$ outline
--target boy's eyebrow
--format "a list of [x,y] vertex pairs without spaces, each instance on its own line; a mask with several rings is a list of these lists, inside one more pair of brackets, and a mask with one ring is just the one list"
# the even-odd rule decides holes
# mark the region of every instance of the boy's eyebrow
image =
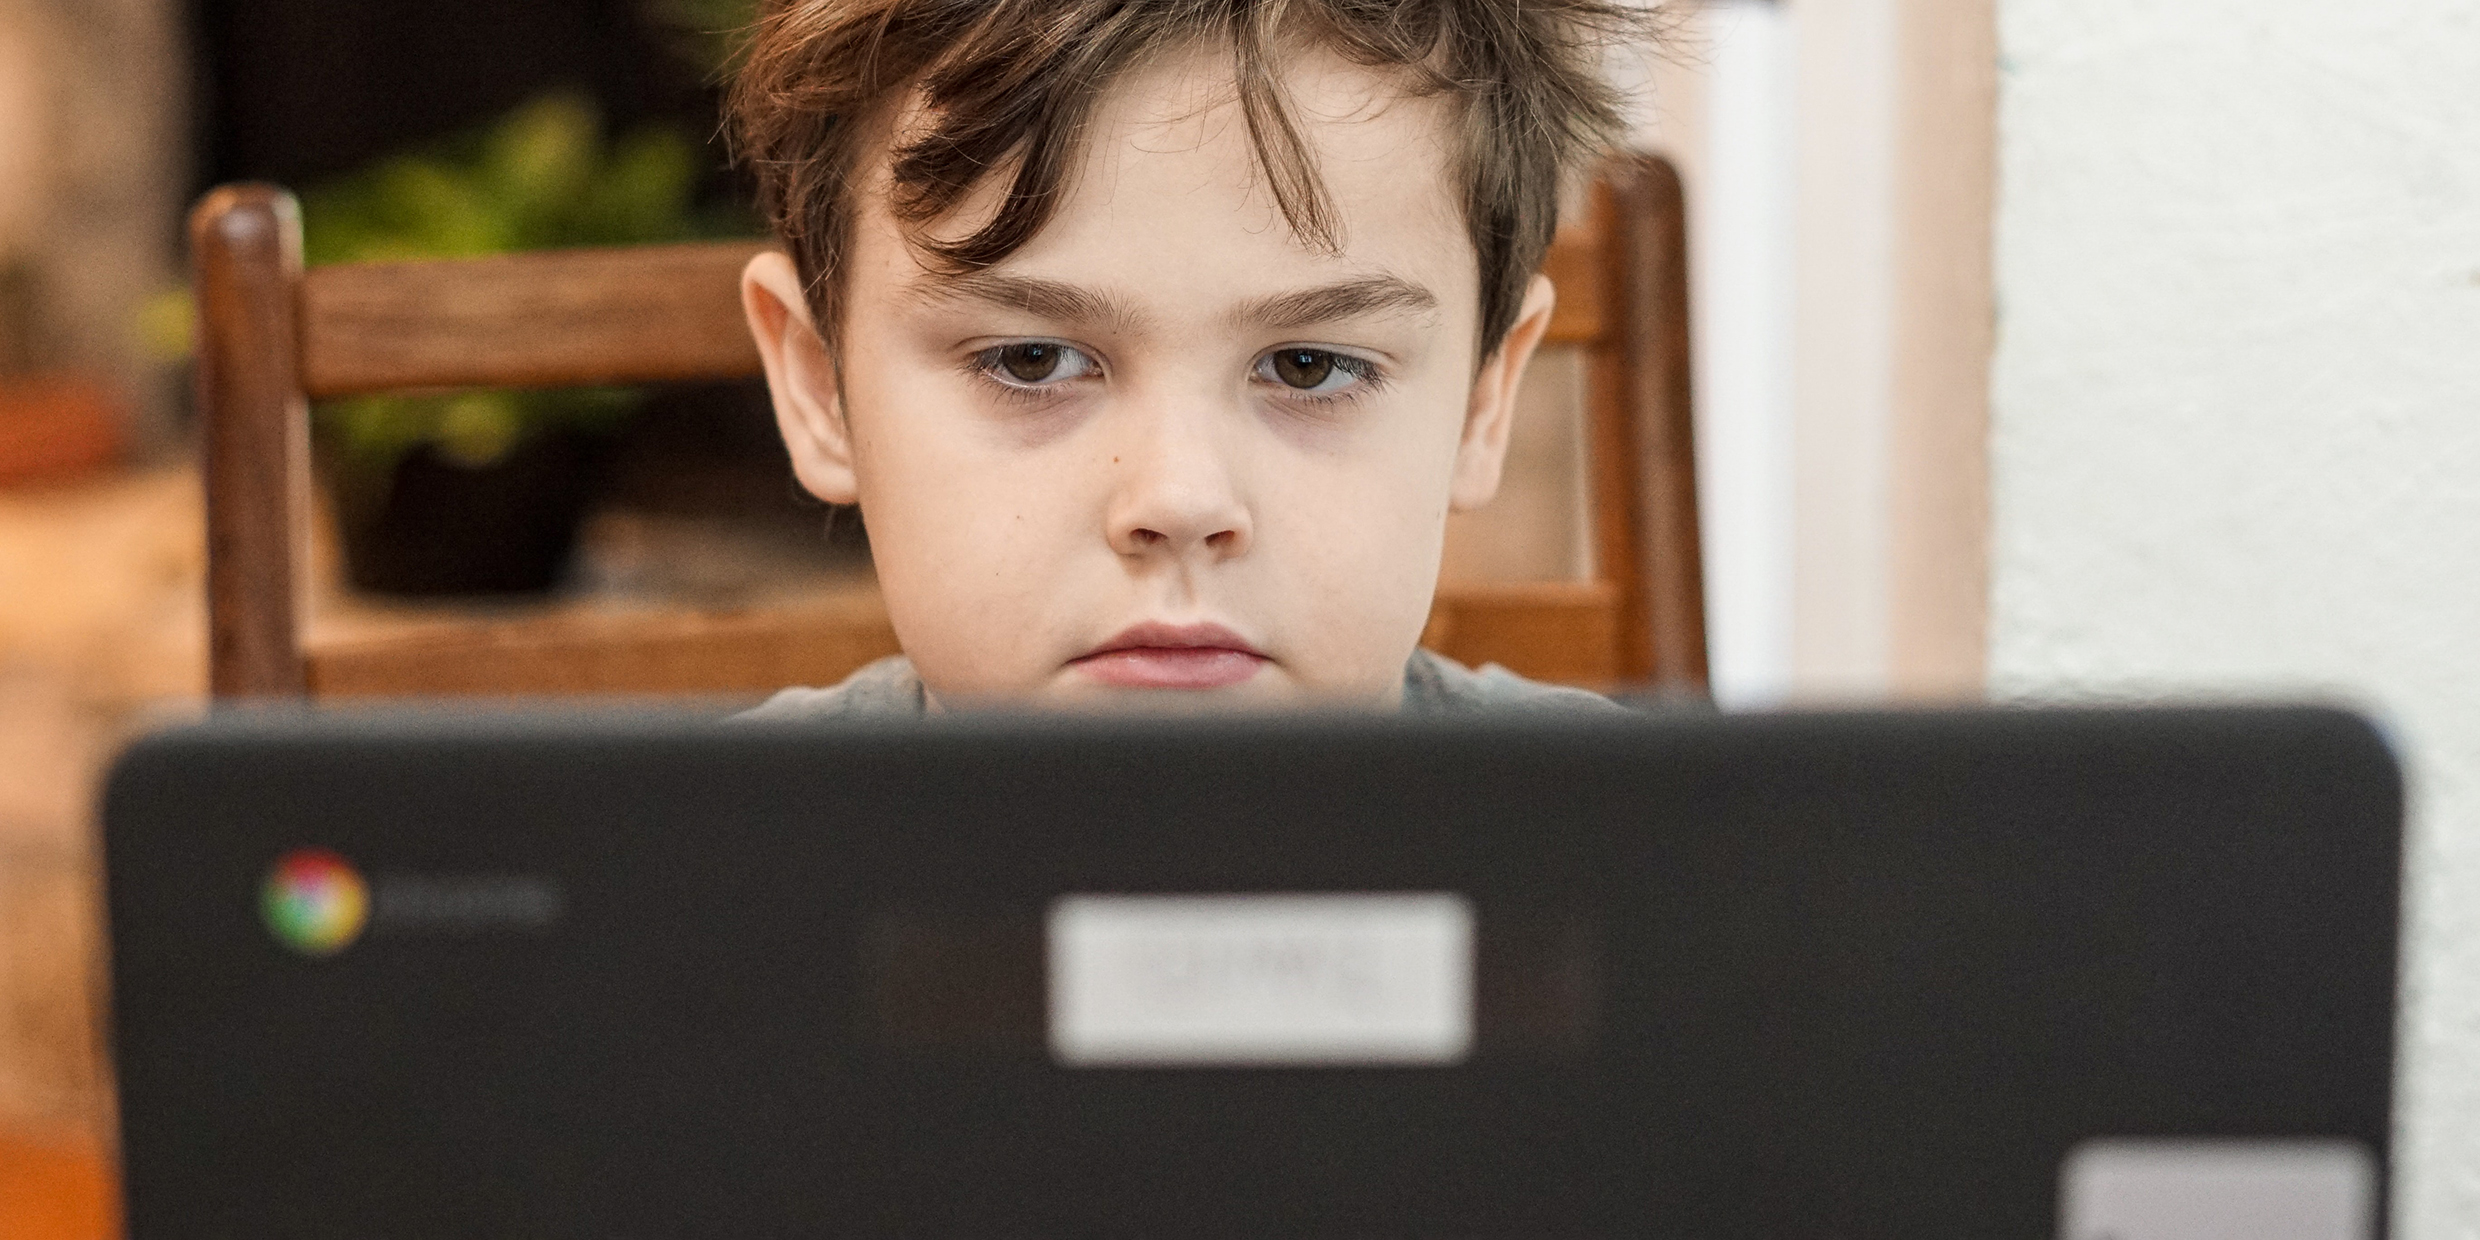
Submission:
[[1257,299],[1242,306],[1233,316],[1235,322],[1252,326],[1286,328],[1307,326],[1382,312],[1416,312],[1434,310],[1438,304],[1436,296],[1422,286],[1396,276],[1378,275]]
[[1045,319],[1079,323],[1133,324],[1140,317],[1108,295],[1065,282],[984,270],[928,282],[916,287],[912,296],[923,302],[976,301],[1020,311]]
[[[1144,317],[1109,295],[1065,282],[984,270],[917,285],[911,295],[924,302],[964,300],[983,302],[1058,321],[1126,326],[1140,323]],[[1375,275],[1255,299],[1237,308],[1230,317],[1234,323],[1252,327],[1295,328],[1382,312],[1421,312],[1437,309],[1438,299],[1428,289],[1399,276]]]

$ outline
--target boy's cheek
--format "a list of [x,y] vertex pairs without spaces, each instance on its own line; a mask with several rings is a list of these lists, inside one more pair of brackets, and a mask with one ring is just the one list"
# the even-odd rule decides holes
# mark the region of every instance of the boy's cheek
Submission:
[[[1076,562],[1106,552],[1099,535],[1043,501],[1056,498],[982,471],[915,460],[913,474],[881,472],[863,490],[879,579],[900,638],[917,663],[942,664],[984,682],[1008,665],[1057,662],[1068,612],[1079,602],[1102,604],[1094,582],[1080,580],[1100,564],[1078,573]],[[873,491],[884,497],[880,508],[870,508]]]
[[1038,578],[1002,560],[974,560],[961,555],[897,554],[882,570],[881,579],[889,613],[901,644],[933,691],[952,698],[1027,691],[1058,661],[1059,635],[1045,617]]
[[1319,647],[1323,659],[1396,665],[1408,656],[1428,615],[1443,547],[1443,503],[1429,488],[1391,488],[1363,477],[1357,486],[1306,488],[1267,525],[1259,547],[1270,582],[1279,582],[1282,619],[1296,640]]

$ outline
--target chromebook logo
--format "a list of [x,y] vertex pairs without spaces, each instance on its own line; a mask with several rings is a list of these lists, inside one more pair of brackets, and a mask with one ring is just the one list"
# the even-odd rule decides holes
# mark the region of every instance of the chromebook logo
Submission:
[[369,888],[359,873],[340,856],[326,849],[309,848],[292,851],[279,858],[262,886],[260,906],[264,922],[278,941],[308,956],[329,956],[349,945],[364,929],[370,910]]

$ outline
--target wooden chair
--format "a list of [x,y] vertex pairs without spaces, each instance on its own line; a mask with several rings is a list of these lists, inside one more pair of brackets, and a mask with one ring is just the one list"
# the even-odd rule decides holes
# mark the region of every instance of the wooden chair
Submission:
[[[190,221],[200,340],[196,388],[205,437],[211,685],[214,696],[644,693],[759,693],[790,684],[831,684],[864,662],[898,649],[881,605],[867,590],[766,606],[658,611],[561,607],[305,643],[310,490],[308,400],[414,389],[622,384],[743,377],[760,371],[739,307],[736,276],[758,242],[536,253],[478,259],[301,268],[298,209],[290,195],[269,185],[234,185],[207,194]],[[1536,678],[1602,686],[1632,684],[1702,694],[1706,660],[1691,434],[1684,215],[1678,176],[1667,162],[1647,155],[1611,164],[1544,264],[1560,292],[1547,346],[1587,351],[1587,452],[1594,573],[1586,580],[1447,586],[1438,595],[1424,643],[1467,663],[1497,662]]]

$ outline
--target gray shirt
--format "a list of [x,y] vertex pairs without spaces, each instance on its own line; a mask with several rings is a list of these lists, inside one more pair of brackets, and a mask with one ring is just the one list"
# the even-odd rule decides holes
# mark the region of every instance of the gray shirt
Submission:
[[[1427,650],[1416,649],[1405,668],[1402,710],[1408,714],[1442,714],[1510,710],[1564,710],[1609,711],[1622,709],[1608,699],[1585,690],[1530,681],[1492,663],[1476,671]],[[871,663],[831,688],[786,688],[739,718],[763,721],[788,721],[860,716],[920,716],[927,712],[923,685],[908,658],[897,654]]]

